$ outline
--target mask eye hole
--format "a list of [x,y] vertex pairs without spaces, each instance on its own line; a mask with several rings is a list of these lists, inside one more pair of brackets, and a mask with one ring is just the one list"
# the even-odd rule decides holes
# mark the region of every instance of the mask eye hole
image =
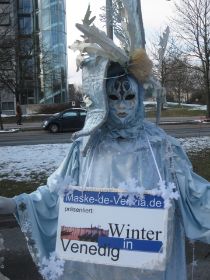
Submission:
[[130,94],[126,96],[125,99],[126,100],[132,100],[136,97],[135,96],[134,94]]
[[109,95],[109,98],[112,100],[118,100],[118,97],[115,95]]

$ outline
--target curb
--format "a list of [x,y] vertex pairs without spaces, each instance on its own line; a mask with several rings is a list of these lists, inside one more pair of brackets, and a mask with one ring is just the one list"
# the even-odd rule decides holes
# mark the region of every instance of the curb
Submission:
[[14,133],[26,131],[34,131],[45,130],[41,128],[43,127],[33,127],[17,128],[12,128],[11,126],[11,128],[3,130],[2,132],[0,129],[0,133]]
[[189,120],[187,121],[175,121],[177,122],[172,121],[160,122],[159,126],[160,125],[175,125],[190,124],[196,124],[194,125],[199,124],[205,123],[204,122],[197,120]]
[[37,130],[35,131],[42,130],[44,131],[45,130],[41,127],[26,127],[24,128],[19,128],[18,131],[32,131]]

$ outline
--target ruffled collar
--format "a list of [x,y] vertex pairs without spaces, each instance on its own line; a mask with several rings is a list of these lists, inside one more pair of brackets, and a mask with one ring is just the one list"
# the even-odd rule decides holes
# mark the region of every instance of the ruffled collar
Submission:
[[143,121],[138,123],[134,126],[123,128],[118,128],[114,127],[111,125],[106,123],[101,129],[103,135],[107,135],[109,137],[113,139],[121,138],[128,139],[134,139],[139,137],[144,138],[145,134],[146,133],[149,138],[150,142],[157,142],[162,141],[166,138],[166,134],[163,130],[152,123],[147,121]]
[[123,127],[117,128],[113,126],[110,124],[105,124],[102,130],[105,134],[108,134],[111,138],[115,139],[117,138],[132,139],[137,138],[142,132],[144,128],[143,124],[141,123],[138,124],[138,125],[127,127]]

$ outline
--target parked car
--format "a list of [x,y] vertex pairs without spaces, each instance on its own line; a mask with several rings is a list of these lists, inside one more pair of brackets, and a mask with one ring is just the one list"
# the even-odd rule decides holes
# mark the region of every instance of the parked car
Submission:
[[86,112],[84,109],[78,108],[70,108],[72,109],[68,109],[61,112],[56,113],[50,117],[43,121],[42,125],[43,129],[47,130],[53,133],[68,131],[77,131],[82,129],[83,128],[86,116]]

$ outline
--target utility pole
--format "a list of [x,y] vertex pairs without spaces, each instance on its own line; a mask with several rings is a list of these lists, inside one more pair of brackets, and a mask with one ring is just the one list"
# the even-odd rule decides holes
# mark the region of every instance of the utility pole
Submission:
[[138,46],[143,48],[145,49],[146,42],[145,35],[144,27],[143,22],[142,13],[141,4],[141,0],[137,1],[137,8],[139,15],[139,25],[141,36],[142,46]]
[[113,26],[112,11],[112,0],[106,0],[106,24],[107,36],[111,39],[113,40]]
[[[163,64],[164,56],[166,49],[169,37],[170,30],[168,26],[167,26],[162,36],[160,36],[159,46],[160,46],[158,50],[159,60],[158,72],[160,73],[162,72],[162,68]],[[159,125],[160,121],[161,111],[163,100],[163,94],[165,94],[165,90],[162,84],[160,88],[160,89],[157,90],[157,98],[156,96],[157,102],[157,109],[156,124]]]

